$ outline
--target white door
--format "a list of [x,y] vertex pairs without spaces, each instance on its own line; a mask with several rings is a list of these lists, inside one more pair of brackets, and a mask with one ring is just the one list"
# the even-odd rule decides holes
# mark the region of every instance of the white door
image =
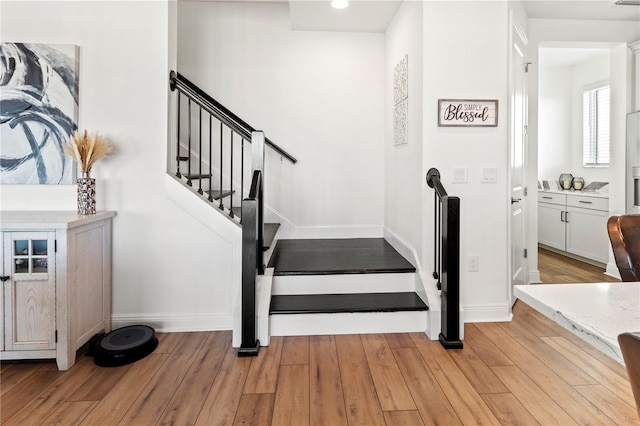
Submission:
[[525,236],[525,219],[526,215],[525,206],[526,189],[525,184],[525,177],[527,130],[527,106],[526,73],[528,64],[526,62],[526,48],[527,40],[522,28],[512,14],[511,19],[511,24],[512,43],[510,55],[510,107],[509,114],[510,136],[510,192],[511,204],[509,230],[511,249],[510,253],[511,303],[516,302],[513,293],[513,286],[526,283],[527,272],[525,256],[526,241]]

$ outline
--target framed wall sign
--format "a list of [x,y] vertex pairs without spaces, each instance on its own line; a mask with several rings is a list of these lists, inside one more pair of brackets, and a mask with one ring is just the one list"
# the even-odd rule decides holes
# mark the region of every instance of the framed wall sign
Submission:
[[460,99],[438,99],[438,127],[497,127],[498,123],[498,100],[482,100]]

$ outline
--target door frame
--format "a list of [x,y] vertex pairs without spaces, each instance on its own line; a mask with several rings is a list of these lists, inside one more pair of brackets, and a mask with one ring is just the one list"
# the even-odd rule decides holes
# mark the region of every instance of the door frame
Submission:
[[[508,132],[507,165],[508,172],[507,199],[508,218],[507,231],[507,280],[508,286],[507,297],[510,309],[515,301],[513,292],[512,249],[512,206],[511,202],[512,180],[511,159],[515,120],[514,114],[513,95],[515,90],[514,59],[512,52],[514,44],[518,38],[524,47],[523,55],[526,61],[527,56],[528,38],[525,31],[512,10],[510,10],[509,25],[509,40],[508,61],[509,65],[508,76],[508,98],[509,102],[508,109]],[[522,200],[523,230],[522,228],[523,238],[522,245],[525,250],[529,245],[529,236],[527,231],[528,215],[527,189],[528,163],[528,131],[523,134],[523,173],[524,196]],[[524,93],[525,101],[523,124],[528,127],[529,110],[528,105],[528,84],[525,71]],[[530,268],[526,257],[523,263],[523,274],[525,283],[529,284],[528,276]]]

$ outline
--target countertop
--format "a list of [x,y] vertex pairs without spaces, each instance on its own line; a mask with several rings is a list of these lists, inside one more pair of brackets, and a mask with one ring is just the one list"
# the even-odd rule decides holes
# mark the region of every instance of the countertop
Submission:
[[623,359],[617,339],[618,335],[624,332],[640,332],[640,282],[622,283],[563,284],[539,284],[515,286],[514,294],[522,301],[597,348],[610,357],[622,363]]
[[598,198],[609,198],[609,194],[606,192],[596,192],[577,190],[564,190],[552,189],[548,190],[538,189],[538,193],[546,193],[563,194],[573,196],[582,196]]

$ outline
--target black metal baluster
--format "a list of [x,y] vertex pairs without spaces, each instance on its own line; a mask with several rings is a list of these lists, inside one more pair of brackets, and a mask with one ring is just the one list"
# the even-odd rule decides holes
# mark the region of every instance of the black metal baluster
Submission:
[[233,129],[229,129],[231,130],[231,134],[230,159],[230,193],[231,191],[230,200],[230,208],[229,206],[230,212],[229,214],[232,219],[234,217],[233,208],[233,150],[234,134]]
[[188,165],[187,176],[187,185],[192,187],[191,174],[191,135],[192,131],[191,127],[191,99],[189,99],[188,106],[188,160],[187,167]]
[[180,96],[182,92],[178,91],[177,96],[178,101],[177,110],[177,129],[176,152],[176,156],[177,166],[176,177],[181,178],[180,167],[181,160],[180,159],[180,129],[181,115],[181,111],[180,107],[181,101]]
[[220,128],[220,170],[219,168],[220,174],[220,197],[219,202],[220,200],[219,208],[224,211],[224,208],[222,194],[223,172],[223,125],[221,121]]
[[209,190],[209,195],[208,200],[213,203],[213,194],[212,175],[213,177],[212,170],[212,116],[210,113],[209,118],[209,174],[211,177],[209,183],[210,181]]
[[437,251],[438,261],[437,265],[438,277],[437,288],[440,289],[442,288],[442,250],[443,252],[442,241],[443,218],[442,207],[442,200],[438,198],[438,206],[437,210],[438,214],[438,219],[437,223],[438,227],[437,241],[439,242]]
[[[244,179],[244,142],[245,142],[244,138],[242,138],[241,143],[241,181],[240,196],[240,200],[244,199],[243,185]],[[242,223],[242,212],[243,206],[242,207],[242,202],[241,200],[240,207],[240,223]]]
[[202,161],[203,163],[202,154],[202,107],[200,107],[199,110],[199,151],[198,155],[199,159],[199,184],[198,193],[202,195],[203,194],[202,183],[203,178],[202,171]]
[[438,254],[439,248],[438,227],[439,222],[438,219],[438,196],[434,191],[434,265],[433,278],[439,281],[439,269]]

